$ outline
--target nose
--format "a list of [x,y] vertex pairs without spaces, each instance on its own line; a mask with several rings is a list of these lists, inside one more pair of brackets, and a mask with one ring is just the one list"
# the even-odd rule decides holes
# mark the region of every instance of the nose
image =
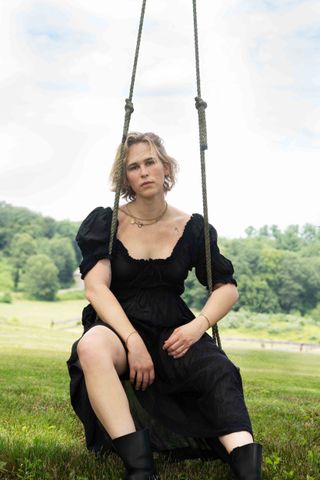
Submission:
[[146,166],[142,165],[141,166],[141,176],[144,177],[148,176],[148,171]]

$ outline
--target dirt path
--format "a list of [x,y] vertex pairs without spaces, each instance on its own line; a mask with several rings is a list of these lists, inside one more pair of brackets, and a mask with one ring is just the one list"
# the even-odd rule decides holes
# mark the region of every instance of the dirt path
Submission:
[[255,349],[259,346],[261,349],[272,350],[284,351],[301,352],[306,352],[311,353],[320,354],[320,345],[300,342],[278,341],[263,339],[247,338],[249,339],[232,337],[227,337],[221,336],[221,340],[222,344],[231,347],[250,348]]

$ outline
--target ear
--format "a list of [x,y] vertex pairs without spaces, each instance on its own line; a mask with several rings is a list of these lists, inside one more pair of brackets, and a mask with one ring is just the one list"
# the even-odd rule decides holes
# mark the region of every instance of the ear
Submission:
[[123,186],[128,187],[129,185],[129,183],[127,177],[126,172],[124,172],[123,177]]
[[163,164],[164,170],[164,175],[166,176],[170,176],[170,166],[167,164]]

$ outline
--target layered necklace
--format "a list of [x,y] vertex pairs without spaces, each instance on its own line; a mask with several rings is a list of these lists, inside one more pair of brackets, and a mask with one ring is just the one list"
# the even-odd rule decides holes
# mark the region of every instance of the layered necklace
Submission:
[[119,208],[123,213],[131,218],[131,219],[130,223],[133,225],[137,225],[139,229],[140,228],[144,227],[142,226],[147,226],[152,225],[158,222],[165,214],[167,210],[168,205],[165,201],[165,206],[161,213],[156,217],[155,218],[147,219],[140,218],[133,215],[130,212],[127,205],[126,204],[125,209],[121,208]]

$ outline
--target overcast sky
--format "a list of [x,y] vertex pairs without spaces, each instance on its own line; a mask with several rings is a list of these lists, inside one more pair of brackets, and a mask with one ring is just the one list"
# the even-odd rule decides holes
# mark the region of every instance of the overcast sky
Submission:
[[[141,0],[119,0],[111,2],[99,0],[1,0],[0,9],[0,199],[16,206],[23,206],[58,219],[82,220],[95,206],[113,205],[113,194],[109,192],[108,174],[123,128],[124,100],[128,94]],[[202,95],[208,104],[207,113],[209,149],[206,154],[209,197],[209,217],[221,235],[231,237],[244,236],[245,227],[277,224],[281,229],[290,224],[320,224],[319,182],[320,170],[320,0],[198,0]],[[178,184],[168,196],[168,201],[190,213],[202,211],[197,116],[194,106],[195,87],[192,0],[148,0],[134,95],[134,110],[130,130],[155,131],[163,138],[168,152],[181,164]]]

